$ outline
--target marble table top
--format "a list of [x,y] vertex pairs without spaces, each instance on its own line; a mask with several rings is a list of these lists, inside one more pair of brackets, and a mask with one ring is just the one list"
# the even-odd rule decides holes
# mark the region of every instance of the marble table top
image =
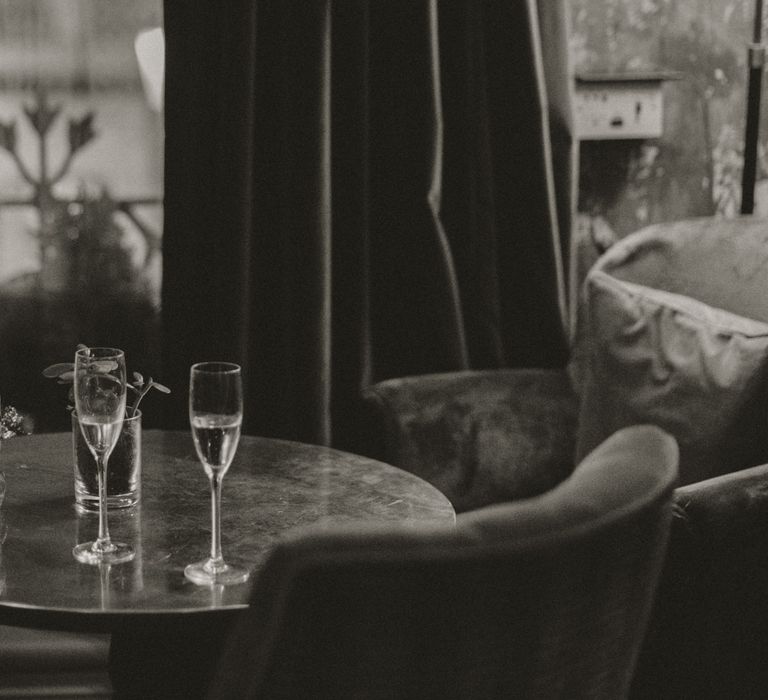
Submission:
[[[7,480],[0,518],[0,623],[51,628],[112,631],[121,623],[148,614],[154,621],[191,613],[217,613],[245,608],[250,583],[224,587],[198,586],[184,579],[184,565],[207,557],[210,547],[210,496],[208,481],[196,456],[190,433],[148,430],[143,435],[141,504],[124,511],[110,511],[109,528],[113,539],[132,543],[138,552],[133,562],[101,568],[78,563],[70,552],[76,543],[93,539],[98,529],[98,515],[78,512],[74,504],[71,434],[67,433],[43,434],[2,441],[0,468]],[[240,559],[256,574],[271,545],[286,530],[297,527],[359,520],[454,526],[454,509],[441,493],[418,477],[386,464],[333,449],[243,435],[235,460],[222,484],[222,543],[225,559]]]

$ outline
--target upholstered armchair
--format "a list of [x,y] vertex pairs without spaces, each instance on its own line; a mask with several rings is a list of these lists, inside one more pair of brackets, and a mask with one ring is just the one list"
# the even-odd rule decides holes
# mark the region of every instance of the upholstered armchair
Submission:
[[457,372],[408,377],[380,382],[366,391],[366,399],[381,428],[382,453],[378,456],[427,480],[446,494],[459,512],[498,502],[537,495],[553,487],[569,475],[573,468],[577,417],[577,399],[566,370],[526,369]]
[[276,545],[255,579],[248,610],[242,614],[225,648],[210,695],[211,700],[263,698],[288,700],[358,698],[375,699],[439,698],[443,700],[475,698],[582,698],[616,700],[627,696],[667,540],[678,452],[674,440],[656,427],[642,426],[621,430],[596,449],[562,483],[540,496],[472,511],[454,526],[412,527],[366,523],[297,530]]
[[391,379],[370,386],[365,393],[381,442],[378,457],[416,473],[443,490],[459,512],[542,492],[567,476],[576,462],[617,429],[639,423],[654,423],[674,436],[680,447],[680,485],[768,462],[768,238],[768,221],[747,217],[735,220],[696,219],[647,227],[614,244],[592,267],[582,288],[572,361],[566,370],[514,369],[457,372]]
[[768,647],[768,465],[761,465],[677,488],[674,495],[674,511],[670,542],[654,608],[630,696],[634,700],[720,700],[724,698],[764,698],[768,687],[768,665],[765,658]]

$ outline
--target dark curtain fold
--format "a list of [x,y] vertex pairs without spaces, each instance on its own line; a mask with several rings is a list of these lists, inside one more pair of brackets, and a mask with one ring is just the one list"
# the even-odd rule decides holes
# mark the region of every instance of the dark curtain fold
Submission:
[[554,198],[559,229],[562,266],[567,282],[567,302],[569,321],[569,334],[574,331],[573,324],[577,290],[573,285],[577,282],[575,266],[571,265],[572,246],[575,238],[571,234],[572,218],[576,211],[578,196],[578,182],[575,174],[578,170],[578,141],[575,136],[572,108],[572,96],[573,82],[569,59],[568,33],[570,26],[568,3],[539,1],[537,5],[539,26],[539,33],[542,38],[542,56],[551,149],[549,158],[552,164],[555,194]]
[[563,365],[567,359],[563,250],[569,238],[573,159],[563,1],[525,1],[433,0],[230,0],[226,3],[166,1],[166,172],[163,291],[163,377],[175,390],[166,425],[185,427],[187,373],[191,362],[212,358],[241,362],[245,371],[247,432],[364,450],[359,398],[362,387],[388,377],[469,368]]

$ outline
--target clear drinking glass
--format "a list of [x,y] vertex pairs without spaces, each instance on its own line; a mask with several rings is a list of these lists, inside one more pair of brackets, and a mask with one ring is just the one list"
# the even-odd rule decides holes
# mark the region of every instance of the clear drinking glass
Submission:
[[241,368],[235,364],[223,362],[205,362],[192,365],[190,372],[189,414],[192,433],[197,454],[210,481],[211,499],[212,532],[210,557],[185,568],[186,577],[198,584],[226,584],[241,583],[247,580],[249,572],[245,569],[225,563],[221,549],[220,516],[221,500],[221,483],[234,457],[240,437],[243,410]]
[[120,433],[125,415],[126,395],[126,365],[123,351],[115,348],[82,348],[76,352],[74,385],[75,405],[81,432],[96,461],[99,498],[99,529],[97,540],[76,545],[72,552],[78,561],[90,564],[114,564],[128,561],[134,558],[135,554],[133,547],[127,544],[113,542],[109,536],[107,516],[107,463]]

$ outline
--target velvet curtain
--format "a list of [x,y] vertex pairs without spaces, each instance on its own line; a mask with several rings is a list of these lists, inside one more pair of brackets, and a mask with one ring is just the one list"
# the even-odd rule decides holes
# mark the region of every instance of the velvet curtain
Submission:
[[564,270],[573,198],[573,158],[564,0],[479,0],[229,0],[225,3],[166,0],[166,127],[162,377],[175,388],[166,425],[185,426],[188,365],[204,359],[231,360],[243,364],[246,401],[244,431],[365,451],[359,394],[366,384],[391,377],[468,368],[563,365],[568,355]]

